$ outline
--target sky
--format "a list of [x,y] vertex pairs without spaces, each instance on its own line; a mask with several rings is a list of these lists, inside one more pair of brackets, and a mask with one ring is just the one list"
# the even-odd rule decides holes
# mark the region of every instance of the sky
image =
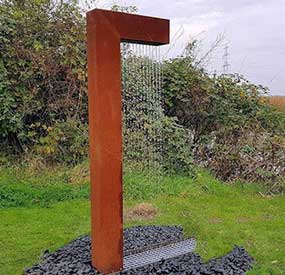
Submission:
[[[139,14],[171,19],[171,45],[163,50],[167,53],[168,57],[173,57],[182,53],[183,48],[187,45],[187,42],[196,39],[200,41],[200,54],[202,55],[210,49],[218,37],[223,37],[218,47],[212,54],[210,59],[207,63],[207,68],[210,73],[221,73],[224,71],[223,67],[226,58],[230,66],[225,71],[229,73],[240,73],[254,83],[266,86],[270,89],[270,94],[275,95],[285,95],[285,0],[237,0],[233,1],[227,0],[115,0],[97,0],[97,7],[107,9],[114,3],[126,6],[133,5],[137,6]],[[226,51],[225,46],[228,46],[227,58],[224,57]]]

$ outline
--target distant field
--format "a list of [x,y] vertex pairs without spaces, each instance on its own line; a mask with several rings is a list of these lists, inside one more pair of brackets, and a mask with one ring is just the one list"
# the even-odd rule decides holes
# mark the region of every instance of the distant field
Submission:
[[270,96],[269,99],[269,103],[274,106],[278,108],[279,109],[285,109],[285,96]]

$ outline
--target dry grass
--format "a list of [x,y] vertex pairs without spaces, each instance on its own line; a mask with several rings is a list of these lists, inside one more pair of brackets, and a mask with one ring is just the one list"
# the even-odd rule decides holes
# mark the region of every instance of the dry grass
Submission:
[[53,170],[54,166],[53,168],[50,164],[49,166],[43,158],[36,156],[31,155],[33,154],[28,154],[26,155],[25,155],[23,160],[22,163],[26,164],[27,168],[26,167],[26,172],[31,175],[35,176],[41,172],[42,171],[47,169],[45,168],[49,167],[50,170]]
[[89,182],[90,176],[89,166],[88,162],[84,162],[80,164],[71,169],[71,170],[69,174],[69,182],[72,184],[83,184]]
[[270,104],[278,108],[279,109],[285,109],[285,96],[271,96],[267,99],[269,100],[269,104]]
[[211,218],[209,220],[210,225],[211,224],[219,224],[223,222],[224,221],[220,218],[215,217]]
[[141,203],[130,209],[127,209],[125,214],[124,217],[127,220],[150,220],[155,218],[158,212],[157,208],[155,207],[150,203]]

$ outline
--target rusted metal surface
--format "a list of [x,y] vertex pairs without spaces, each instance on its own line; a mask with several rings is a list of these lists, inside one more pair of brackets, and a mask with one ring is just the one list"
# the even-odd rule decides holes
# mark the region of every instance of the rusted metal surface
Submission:
[[158,45],[167,44],[169,40],[169,21],[164,19],[122,13],[96,9],[87,13],[88,79],[89,119],[90,164],[91,176],[91,226],[92,248],[92,265],[103,273],[109,273],[121,270],[123,266],[123,226],[122,209],[123,205],[122,194],[122,125],[121,76],[121,66],[120,45],[121,41]]

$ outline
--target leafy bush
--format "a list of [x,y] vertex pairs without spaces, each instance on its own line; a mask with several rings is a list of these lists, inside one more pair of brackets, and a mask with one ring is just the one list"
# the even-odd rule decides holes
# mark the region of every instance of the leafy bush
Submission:
[[[77,1],[53,1],[49,0],[13,1],[0,1],[1,20],[0,31],[0,128],[0,140],[4,145],[1,150],[9,155],[17,153],[32,155],[50,162],[65,162],[74,164],[81,160],[88,155],[87,119],[86,72],[85,23],[85,19]],[[128,108],[127,120],[131,123],[145,126],[143,131],[133,131],[124,124],[124,155],[127,160],[144,162],[149,160],[156,153],[155,140],[162,129],[163,112],[158,102],[138,102],[130,99],[137,97],[149,98],[144,95],[151,93],[146,83],[138,87],[137,80],[142,70],[139,66],[140,62],[136,63],[126,59],[138,59],[138,57],[126,55],[129,47],[125,46],[124,61],[137,65],[132,75],[122,71],[126,79],[125,83],[131,87],[124,95],[123,102],[127,102]],[[191,166],[192,154],[181,149],[182,143],[174,144],[178,135],[181,141],[186,138],[181,137],[183,129],[177,125],[172,124],[168,121],[169,128],[166,141],[172,142],[172,146],[165,144],[169,147],[179,149],[176,153],[170,152],[167,157],[168,169],[176,170],[183,167],[184,172]],[[114,6],[113,9],[132,13],[136,12],[136,7],[124,7]],[[172,132],[176,136],[172,138],[168,137]],[[151,60],[140,60],[150,64]],[[145,112],[141,112],[147,108],[153,108]]]
[[259,119],[259,115],[267,106],[261,99],[261,95],[266,94],[266,88],[251,83],[239,75],[224,75],[216,77],[211,77],[202,70],[194,67],[192,59],[188,56],[167,61],[164,66],[164,98],[166,115],[173,116],[178,118],[178,123],[184,126],[192,132],[194,143],[198,142],[213,132],[222,128],[237,127],[244,125],[247,121]]
[[284,157],[285,119],[285,113],[277,110],[268,105],[266,98],[267,89],[259,85],[255,85],[239,75],[232,75],[210,76],[202,69],[197,68],[191,52],[194,48],[189,47],[190,52],[183,56],[164,62],[164,91],[165,111],[167,116],[176,117],[179,124],[184,126],[192,139],[195,160],[197,164],[206,166],[215,172],[216,176],[223,180],[228,181],[239,179],[248,181],[265,182],[269,187],[270,192],[284,192],[285,164]]
[[237,130],[223,131],[215,134],[215,140],[211,146],[204,144],[200,145],[196,155],[199,162],[210,168],[220,179],[228,181],[241,180],[248,182],[264,182],[267,186],[270,193],[283,193],[285,189],[285,137],[275,136],[263,131],[258,128],[254,129],[245,127]]
[[47,0],[33,0],[29,1],[3,0],[0,4],[0,123],[0,141],[9,153],[22,152],[29,150],[30,146],[35,144],[46,133],[42,127],[33,127],[33,136],[29,136],[32,125],[40,125],[53,126],[55,122],[70,119],[75,119],[84,124],[87,120],[86,73],[85,28],[85,19],[74,1],[63,3]]
[[163,121],[163,137],[164,142],[163,147],[163,165],[166,170],[171,173],[181,173],[185,174],[189,176],[195,176],[194,162],[193,157],[193,146],[190,134],[188,130],[177,123],[175,119],[166,117]]
[[155,170],[162,168],[169,173],[182,173],[191,176],[195,175],[193,166],[192,147],[189,131],[185,128],[178,124],[176,119],[165,116],[161,103],[157,86],[157,74],[152,72],[152,68],[157,68],[157,61],[144,57],[138,56],[129,49],[128,45],[124,45],[123,50],[122,66],[123,86],[123,141],[124,157],[127,162],[132,161],[141,163],[139,170],[143,165],[148,170],[154,169]]
[[[56,121],[53,126],[46,127],[46,125],[35,127],[37,128],[41,126],[46,133],[37,140],[39,141],[35,141],[34,152],[39,156],[48,161],[55,162],[65,162],[70,164],[74,164],[78,162],[83,160],[88,154],[88,124],[84,124],[74,119],[68,119],[65,121]],[[30,137],[36,135],[36,132],[31,131],[27,133]],[[34,128],[33,125],[30,126]]]

